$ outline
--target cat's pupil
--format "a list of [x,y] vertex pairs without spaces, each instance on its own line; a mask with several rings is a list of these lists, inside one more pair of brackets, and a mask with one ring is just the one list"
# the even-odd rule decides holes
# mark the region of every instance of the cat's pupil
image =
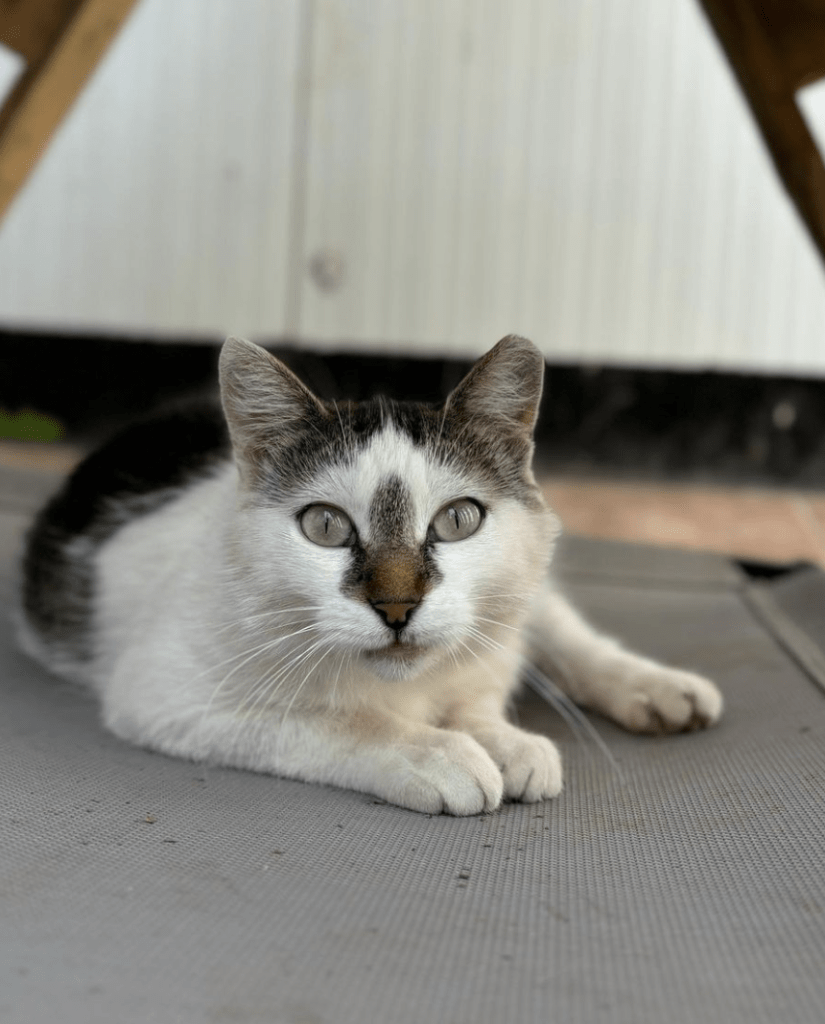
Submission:
[[448,513],[456,531],[460,531],[465,526],[470,527],[472,520],[472,515],[467,506],[460,508],[451,507]]
[[315,505],[307,507],[299,518],[301,528],[305,536],[314,543],[329,547],[347,546],[352,544],[354,540],[354,528],[346,514],[331,506]]
[[462,499],[442,508],[433,519],[431,529],[435,539],[442,541],[456,541],[465,539],[475,533],[481,524],[482,512],[478,504],[470,499]]

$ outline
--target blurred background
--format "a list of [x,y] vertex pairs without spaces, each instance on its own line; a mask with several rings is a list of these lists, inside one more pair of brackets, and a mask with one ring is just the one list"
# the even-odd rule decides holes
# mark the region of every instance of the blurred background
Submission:
[[458,380],[470,362],[506,333],[526,334],[541,348],[549,366],[537,461],[547,493],[573,532],[722,551],[753,561],[825,560],[825,176],[818,153],[825,126],[825,1],[817,0],[323,0],[0,0],[0,237],[0,464],[6,493],[40,493],[110,426],[160,400],[212,384],[218,344],[228,332],[246,336],[276,350],[323,395],[359,397],[374,391],[436,399]]

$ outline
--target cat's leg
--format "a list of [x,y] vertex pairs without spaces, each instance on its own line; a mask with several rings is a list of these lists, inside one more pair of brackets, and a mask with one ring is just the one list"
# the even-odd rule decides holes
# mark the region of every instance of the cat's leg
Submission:
[[497,809],[504,793],[503,775],[483,746],[467,733],[408,720],[392,712],[365,710],[336,715],[291,711],[282,721],[282,712],[250,717],[221,710],[152,724],[111,708],[103,713],[108,726],[122,738],[175,756],[273,774],[309,782],[326,783],[375,795],[389,802],[416,811],[434,814],[472,815]]
[[528,627],[529,657],[579,705],[600,712],[631,731],[646,733],[680,732],[708,726],[719,719],[723,706],[722,696],[714,684],[700,675],[672,668],[624,649],[618,642],[600,633],[587,623],[562,595],[547,584],[538,595]]

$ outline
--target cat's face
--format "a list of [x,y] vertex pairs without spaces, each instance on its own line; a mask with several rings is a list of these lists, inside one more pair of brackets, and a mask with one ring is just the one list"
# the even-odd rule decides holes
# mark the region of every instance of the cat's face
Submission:
[[239,541],[253,588],[263,601],[297,609],[289,624],[307,621],[307,660],[311,661],[310,644],[357,660],[382,678],[405,678],[449,657],[460,661],[495,648],[521,620],[549,562],[557,522],[541,500],[530,470],[531,435],[541,383],[541,359],[529,343],[508,341],[478,366],[441,408],[380,401],[330,407],[311,396],[288,371],[261,350],[235,343],[238,351],[223,360],[224,400],[242,480]]

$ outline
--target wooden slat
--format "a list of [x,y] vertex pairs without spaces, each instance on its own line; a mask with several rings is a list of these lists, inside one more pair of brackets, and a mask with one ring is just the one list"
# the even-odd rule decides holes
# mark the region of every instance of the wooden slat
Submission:
[[294,153],[304,0],[141,0],[51,142],[49,149],[0,224],[0,325],[43,329],[55,334],[101,332],[120,335],[218,339],[230,332],[271,338],[283,336],[289,264],[295,189],[301,166]]
[[25,57],[30,63],[0,111],[0,219],[46,147],[48,142],[137,0],[59,0],[53,6],[38,0],[33,3],[15,4],[5,0],[0,11],[0,39]]
[[0,42],[21,55],[30,66],[41,64],[82,5],[84,0],[0,0]]
[[821,255],[825,260],[825,165],[812,135],[796,103],[795,91],[825,75],[825,0],[700,0],[724,49],[763,136],[777,171]]

